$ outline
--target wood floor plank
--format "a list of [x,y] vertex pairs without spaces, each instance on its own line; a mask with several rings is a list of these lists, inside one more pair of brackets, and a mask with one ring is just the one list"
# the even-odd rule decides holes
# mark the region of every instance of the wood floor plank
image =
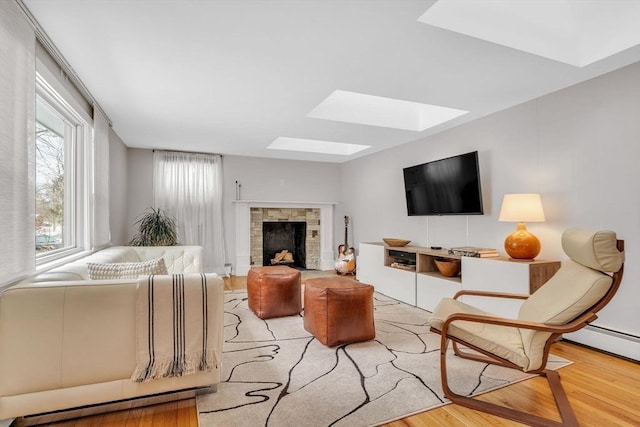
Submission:
[[[615,426],[640,427],[640,364],[564,341],[552,345],[551,353],[572,361],[573,364],[560,370],[563,385],[581,426],[588,427]],[[73,424],[59,423],[51,424],[55,426],[106,425],[116,427],[175,427],[198,427],[195,398],[182,401],[123,411],[75,420]],[[487,426],[506,427],[523,426],[521,424],[451,404],[386,424],[389,427],[466,427]],[[546,379],[537,377],[484,394],[481,399],[531,411],[538,415],[560,420]],[[225,290],[246,290],[246,276],[233,276],[225,279]]]

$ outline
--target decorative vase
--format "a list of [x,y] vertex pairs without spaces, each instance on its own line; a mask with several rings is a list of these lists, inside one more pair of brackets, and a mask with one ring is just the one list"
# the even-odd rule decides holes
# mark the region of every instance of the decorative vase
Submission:
[[510,257],[514,259],[532,260],[539,254],[541,247],[539,239],[528,231],[524,223],[519,223],[515,232],[509,235],[505,240],[504,246],[505,250]]

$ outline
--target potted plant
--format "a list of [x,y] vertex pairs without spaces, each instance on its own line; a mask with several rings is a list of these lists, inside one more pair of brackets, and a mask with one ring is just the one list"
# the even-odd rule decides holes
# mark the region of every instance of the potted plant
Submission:
[[148,208],[137,220],[135,223],[138,227],[138,232],[129,243],[133,246],[173,246],[178,244],[177,237],[177,233],[175,219],[167,215],[162,209]]

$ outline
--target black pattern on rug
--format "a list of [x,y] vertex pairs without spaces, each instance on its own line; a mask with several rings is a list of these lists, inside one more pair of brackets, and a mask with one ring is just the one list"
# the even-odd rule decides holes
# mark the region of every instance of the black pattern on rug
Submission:
[[[223,352],[223,379],[215,393],[197,397],[200,427],[226,426],[371,426],[401,418],[448,403],[441,389],[439,359],[439,336],[429,332],[428,321],[430,313],[379,294],[374,294],[376,337],[373,341],[341,345],[331,348],[325,347],[304,330],[302,316],[293,316],[263,320],[256,317],[248,308],[246,291],[225,292],[225,342]],[[449,364],[451,388],[456,392],[469,395],[488,391],[530,377],[525,374],[496,366],[451,357]],[[552,356],[549,367],[557,368],[568,364],[566,360]]]

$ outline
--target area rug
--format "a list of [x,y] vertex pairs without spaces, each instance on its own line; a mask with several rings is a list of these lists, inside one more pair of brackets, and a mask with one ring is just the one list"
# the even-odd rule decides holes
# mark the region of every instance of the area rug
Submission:
[[[197,397],[200,427],[231,426],[346,426],[353,427],[378,425],[449,403],[441,390],[439,366],[439,336],[428,331],[427,320],[430,313],[379,294],[374,294],[376,340],[327,348],[303,329],[303,319],[299,316],[260,320],[248,308],[246,291],[225,292],[225,339],[223,359],[223,382],[218,385],[218,392]],[[456,392],[468,395],[486,392],[531,377],[525,374],[492,365],[465,360],[452,356],[448,364],[451,387]],[[571,362],[552,355],[548,367],[557,369]]]
[[337,273],[333,270],[305,270],[301,272],[301,279],[303,283],[308,279],[315,278],[326,277],[337,276]]

